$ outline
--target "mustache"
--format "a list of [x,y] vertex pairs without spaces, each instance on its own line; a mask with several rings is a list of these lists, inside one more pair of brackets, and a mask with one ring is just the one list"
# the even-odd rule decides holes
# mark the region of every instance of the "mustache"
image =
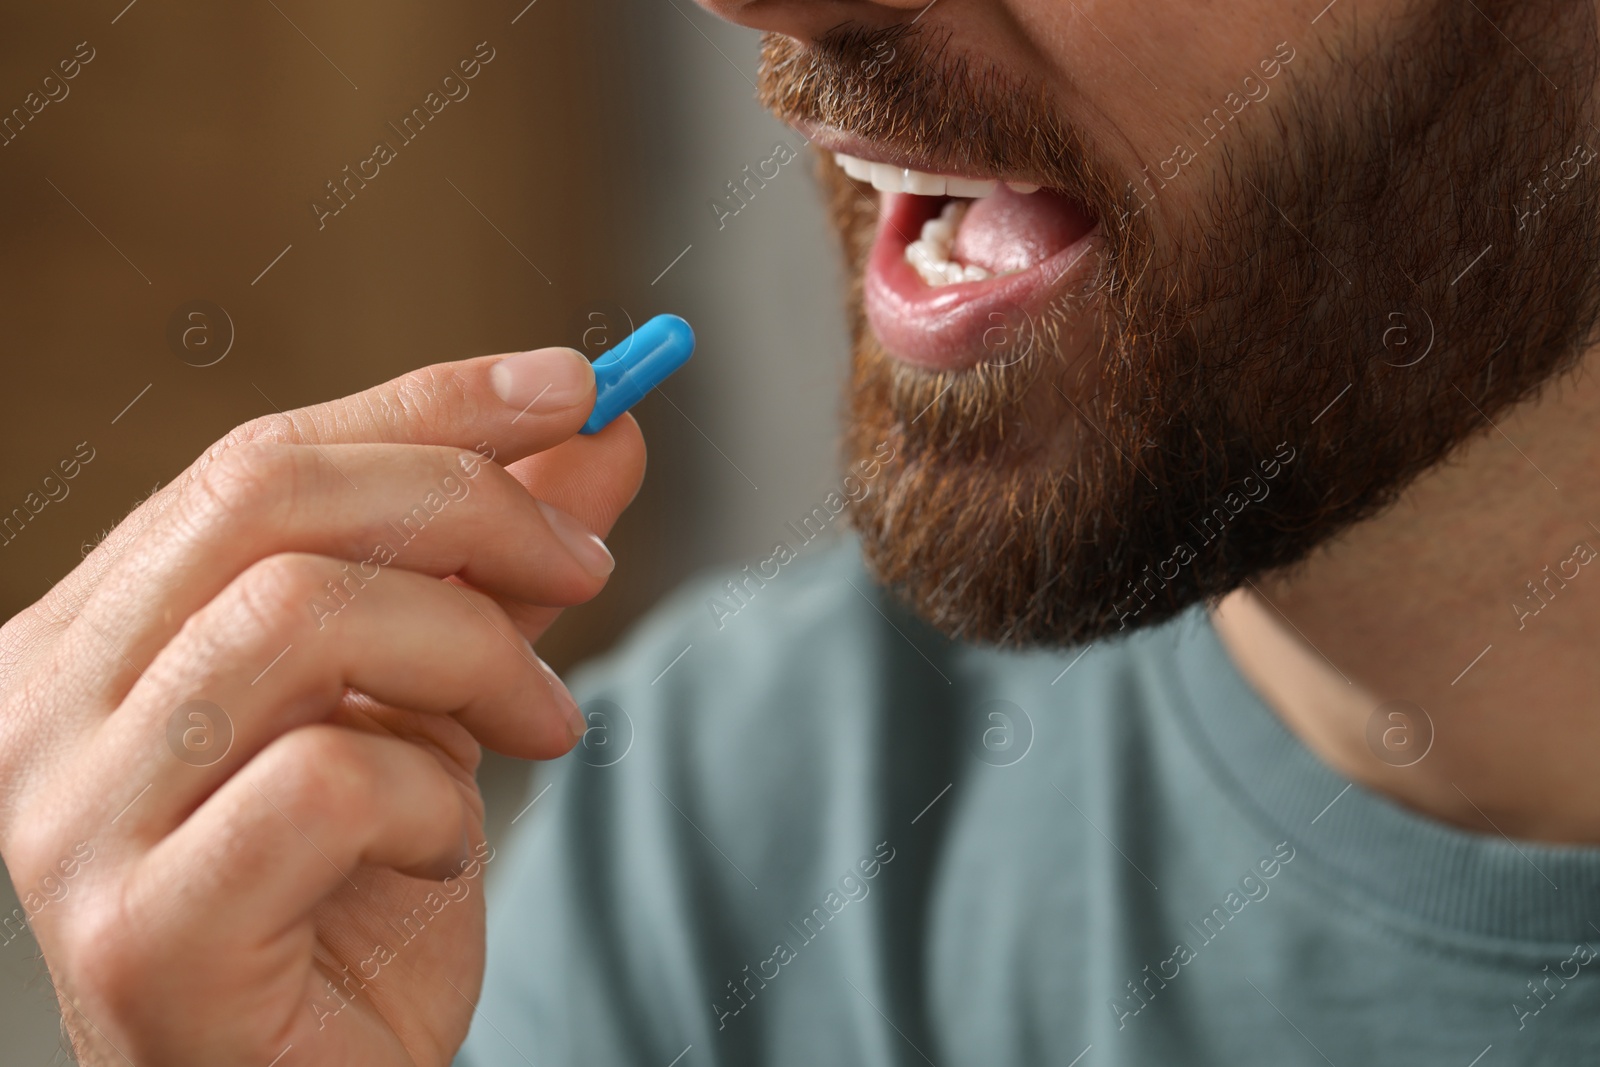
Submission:
[[[1085,134],[1059,116],[1042,83],[1003,69],[987,58],[957,50],[947,29],[916,25],[873,29],[847,23],[806,44],[771,32],[763,37],[757,97],[776,117],[793,125],[827,127],[868,141],[922,170],[1023,176],[1078,201],[1100,220],[1102,236],[1096,272],[1081,292],[1064,292],[1036,317],[1014,309],[992,316],[1000,344],[992,359],[967,372],[931,373],[900,364],[878,350],[865,323],[860,294],[865,263],[879,223],[876,192],[849,177],[819,148],[819,173],[851,269],[853,330],[864,346],[855,388],[905,416],[898,428],[908,446],[939,450],[960,447],[992,457],[1007,455],[1015,463],[1032,450],[1015,418],[1032,393],[1064,391],[1082,397],[1112,385],[1108,380],[1124,373],[1132,353],[1117,350],[1127,337],[1160,335],[1171,327],[1134,298],[1145,288],[1138,282],[1155,250],[1148,216],[1124,211],[1130,184],[1105,165]],[[1070,374],[1054,358],[1079,307],[1098,302],[1106,322],[1122,323],[1122,330],[1095,330],[1100,351]]]
[[763,35],[757,93],[760,103],[786,124],[827,127],[868,140],[924,171],[1026,177],[1088,205],[1101,220],[1113,218],[1123,199],[1118,190],[1127,183],[1117,181],[1086,134],[1057,114],[1043,81],[1007,70],[981,55],[958,49],[950,30],[925,24],[870,28],[848,23],[831,29],[809,45],[775,32]]

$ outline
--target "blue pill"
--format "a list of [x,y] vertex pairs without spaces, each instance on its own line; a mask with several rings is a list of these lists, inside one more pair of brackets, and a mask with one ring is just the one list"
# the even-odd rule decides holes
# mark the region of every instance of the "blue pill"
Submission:
[[632,334],[593,362],[596,379],[596,402],[591,414],[579,433],[595,434],[634,405],[688,361],[694,352],[695,340],[691,326],[681,317],[665,314],[652,318]]

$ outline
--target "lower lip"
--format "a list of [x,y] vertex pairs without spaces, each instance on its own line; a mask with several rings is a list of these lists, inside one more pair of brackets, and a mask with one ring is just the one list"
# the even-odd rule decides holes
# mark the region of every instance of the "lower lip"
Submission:
[[923,223],[937,214],[943,202],[938,198],[882,192],[881,219],[864,277],[865,306],[870,325],[884,349],[899,361],[932,371],[963,371],[1009,353],[1001,340],[998,351],[995,342],[1028,323],[1037,321],[1058,294],[1085,284],[1096,259],[1091,254],[1098,242],[1098,226],[1043,261],[1018,272],[990,279],[935,287],[928,285],[906,260],[906,246],[919,234]]

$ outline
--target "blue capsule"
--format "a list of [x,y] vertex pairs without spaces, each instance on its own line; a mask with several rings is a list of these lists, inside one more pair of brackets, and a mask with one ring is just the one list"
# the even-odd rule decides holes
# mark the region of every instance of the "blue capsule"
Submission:
[[596,379],[596,401],[591,415],[579,432],[593,435],[637,403],[689,360],[696,346],[693,330],[683,318],[668,313],[652,318],[632,334],[593,362]]

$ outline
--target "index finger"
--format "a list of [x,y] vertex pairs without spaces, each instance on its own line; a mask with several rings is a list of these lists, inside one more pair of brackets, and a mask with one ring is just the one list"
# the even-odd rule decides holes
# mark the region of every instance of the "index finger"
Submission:
[[307,445],[330,443],[391,443],[445,445],[494,452],[497,462],[508,463],[552,446],[577,433],[594,405],[595,377],[590,361],[573,349],[554,347],[428,366],[344,398],[252,420],[217,442],[188,471],[195,472],[226,450],[244,441],[275,441]]
[[260,417],[238,427],[214,444],[168,485],[142,503],[100,543],[91,555],[32,608],[6,626],[15,642],[7,670],[17,670],[38,650],[38,644],[70,623],[106,572],[187,483],[229,449],[252,440],[311,445],[366,442],[449,445],[474,450],[503,465],[539,452],[574,436],[593,408],[596,382],[590,362],[574,349],[554,347],[427,366],[345,398]]

